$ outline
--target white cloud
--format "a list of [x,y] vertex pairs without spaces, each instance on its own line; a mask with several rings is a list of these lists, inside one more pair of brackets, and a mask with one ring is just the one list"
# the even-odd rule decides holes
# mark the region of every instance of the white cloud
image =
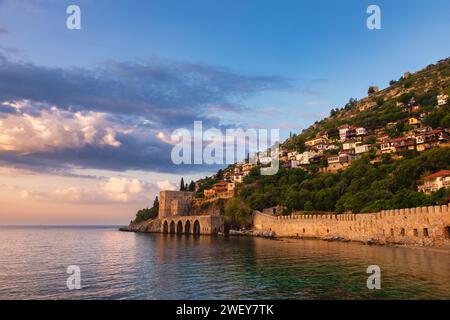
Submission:
[[[134,178],[116,177],[112,177],[104,180],[85,180],[82,186],[73,186],[67,184],[57,189],[37,190],[33,190],[32,188],[5,184],[0,184],[0,195],[8,193],[16,199],[31,200],[50,202],[63,202],[85,204],[125,203],[148,203],[150,206],[151,196],[158,191],[157,186]],[[86,182],[93,181],[86,184]]]
[[116,137],[118,133],[127,134],[131,133],[130,129],[111,122],[104,113],[88,111],[74,113],[58,109],[55,107],[44,109],[39,115],[26,113],[27,107],[36,106],[25,100],[22,101],[2,103],[16,109],[17,113],[8,115],[0,121],[0,151],[14,151],[24,153],[28,153],[52,149],[73,148],[79,148],[88,145],[108,146],[116,148],[122,146]]
[[177,187],[168,180],[163,180],[165,181],[157,181],[156,184],[157,186],[160,190],[173,191],[177,190]]
[[137,179],[128,179],[124,178],[112,177],[102,184],[102,189],[110,198],[120,202],[127,202],[138,197],[145,189],[145,183]]

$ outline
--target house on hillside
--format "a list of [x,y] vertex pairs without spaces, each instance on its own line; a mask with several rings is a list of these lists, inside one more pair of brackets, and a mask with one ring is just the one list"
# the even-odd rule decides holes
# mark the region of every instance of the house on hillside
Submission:
[[328,143],[328,139],[325,138],[321,136],[311,139],[306,141],[305,144],[307,147],[312,148],[317,147],[315,146],[320,146],[325,145]]
[[437,100],[438,106],[442,106],[447,104],[448,102],[448,96],[449,95],[443,94],[437,96]]
[[421,132],[417,132],[415,136],[417,148],[417,151],[422,152],[434,147],[438,147],[442,144],[449,142],[449,136],[444,130],[440,129],[436,129],[434,130],[430,130]]
[[343,142],[352,137],[356,136],[356,129],[353,127],[347,124],[342,126],[341,125],[338,129],[339,131],[340,141]]
[[339,170],[344,170],[350,166],[352,161],[356,160],[356,156],[352,153],[343,151],[337,155],[328,156],[327,161],[328,162],[327,171],[330,172],[334,173],[338,171]]
[[407,137],[400,137],[398,138],[392,139],[385,142],[381,143],[381,154],[397,153],[415,149],[415,139]]
[[435,173],[427,176],[422,179],[422,180],[418,182],[418,191],[426,194],[430,194],[437,191],[442,188],[449,188],[450,186],[450,170],[442,170],[440,171]]
[[415,105],[411,107],[411,112],[419,112],[421,110],[421,106],[419,105]]
[[356,147],[357,143],[357,142],[352,141],[348,141],[344,143],[343,142],[342,149],[345,151],[353,150]]
[[300,166],[306,166],[312,164],[314,164],[320,162],[320,158],[321,156],[319,153],[311,151],[306,151],[301,154],[298,154],[296,157],[297,165]]
[[211,198],[228,199],[232,197],[233,197],[234,193],[235,183],[231,182],[224,181],[220,181],[213,185],[211,189],[208,189],[204,190],[205,199],[206,198]]
[[357,155],[365,153],[370,152],[371,148],[371,145],[367,144],[359,144],[355,146],[355,154]]
[[358,127],[354,130],[356,130],[356,136],[364,136],[368,134],[368,131],[363,127]]
[[407,119],[406,123],[411,126],[415,128],[419,128],[421,126],[421,122],[418,118],[414,117],[411,117]]

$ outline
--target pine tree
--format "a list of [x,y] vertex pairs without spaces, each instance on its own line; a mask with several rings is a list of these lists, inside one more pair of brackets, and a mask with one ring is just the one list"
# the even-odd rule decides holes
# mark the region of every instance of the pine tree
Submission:
[[189,191],[194,192],[195,190],[195,182],[191,180],[191,181],[188,188]]
[[159,207],[159,200],[157,195],[154,200],[153,207],[155,208]]
[[185,185],[183,177],[181,178],[180,187],[180,191],[185,191]]

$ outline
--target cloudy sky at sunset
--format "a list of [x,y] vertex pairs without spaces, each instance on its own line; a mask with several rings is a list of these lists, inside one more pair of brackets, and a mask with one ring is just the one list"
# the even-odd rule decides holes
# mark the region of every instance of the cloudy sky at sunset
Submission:
[[[350,97],[362,98],[370,85],[387,86],[389,80],[399,78],[406,70],[415,71],[450,55],[450,44],[448,39],[450,3],[446,0],[422,1],[376,1],[382,11],[382,30],[370,31],[366,27],[368,1],[285,1],[129,0],[34,1],[18,0],[0,0],[0,224],[127,224],[138,209],[150,205],[159,190],[176,188],[182,175],[187,180],[200,178],[215,171],[216,167],[200,166],[175,166],[170,159],[172,145],[167,139],[176,128],[192,129],[194,120],[202,120],[204,127],[280,128],[283,138],[328,115],[331,108],[344,105]],[[66,7],[71,4],[80,5],[82,15],[82,30],[66,29]]]

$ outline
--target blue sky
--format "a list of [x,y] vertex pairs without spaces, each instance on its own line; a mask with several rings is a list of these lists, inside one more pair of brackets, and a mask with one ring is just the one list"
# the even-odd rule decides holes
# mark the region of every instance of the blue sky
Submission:
[[[363,98],[371,84],[386,87],[390,79],[397,79],[406,71],[415,71],[450,55],[450,2],[446,0],[347,1],[285,1],[129,0],[32,1],[22,0],[0,0],[0,118],[4,131],[0,138],[0,167],[54,178],[43,195],[38,182],[26,175],[19,179],[3,174],[0,184],[39,200],[56,201],[54,196],[67,196],[71,199],[85,199],[89,189],[106,189],[105,203],[114,198],[120,201],[134,199],[125,195],[126,190],[142,190],[153,195],[163,187],[176,185],[181,173],[193,179],[213,172],[216,168],[176,167],[170,164],[170,146],[163,139],[174,129],[193,125],[193,120],[203,120],[206,125],[279,128],[285,138],[290,131],[297,132],[329,114],[331,108],[343,106],[350,97]],[[66,7],[71,4],[80,5],[82,17],[82,30],[66,29]],[[382,30],[368,30],[366,9],[371,4],[380,5],[382,17]],[[137,207],[149,200],[136,199],[133,205]],[[74,179],[82,184],[84,189],[74,189]]]
[[[286,77],[294,81],[297,90],[282,90],[250,96],[245,102],[249,106],[257,108],[277,108],[281,114],[263,120],[274,125],[292,123],[293,130],[306,125],[326,114],[331,107],[344,104],[350,97],[363,97],[370,84],[386,86],[390,79],[399,77],[405,70],[416,70],[447,56],[450,48],[448,39],[450,3],[446,1],[332,1],[166,1],[109,0],[87,1],[18,1],[15,5],[7,2],[0,11],[0,22],[10,35],[2,38],[3,46],[18,48],[26,60],[45,66],[94,66],[108,60],[149,62],[157,60],[201,63],[226,68],[243,74],[274,75]],[[64,8],[73,3],[82,8],[82,31],[69,31],[64,28],[66,16]],[[373,31],[366,29],[366,8],[371,3],[381,6],[383,30]],[[296,117],[302,117],[296,125]],[[254,118],[250,114],[248,123]]]

